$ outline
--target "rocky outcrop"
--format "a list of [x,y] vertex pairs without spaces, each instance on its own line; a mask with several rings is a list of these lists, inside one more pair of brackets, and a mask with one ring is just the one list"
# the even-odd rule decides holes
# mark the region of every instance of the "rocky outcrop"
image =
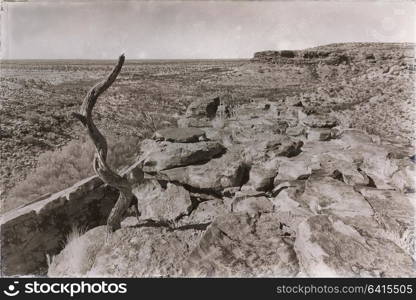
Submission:
[[[344,44],[331,44],[303,50],[296,50],[266,51],[256,52],[251,61],[258,62],[280,64],[295,64],[299,65],[316,64],[334,65],[355,63],[358,61],[371,64],[389,59],[400,59],[403,55],[411,57],[414,45],[410,44],[380,43],[346,43]],[[413,62],[409,61],[409,64]]]
[[141,145],[141,152],[142,150],[141,159],[144,172],[155,172],[189,165],[208,161],[213,157],[222,154],[226,149],[220,144],[216,142],[181,143],[161,142],[150,140],[145,140]]
[[[414,219],[416,205],[411,177],[414,169],[414,164],[405,145],[395,145],[360,131],[340,127],[336,119],[323,113],[312,113],[298,103],[278,104],[264,100],[240,105],[238,115],[222,118],[222,128],[200,127],[208,141],[180,139],[144,141],[138,164],[145,165],[151,156],[156,168],[148,169],[147,182],[134,188],[141,214],[139,221],[131,217],[125,220],[123,227],[112,235],[109,242],[90,258],[93,262],[88,270],[82,270],[82,276],[211,276],[345,276],[398,277],[415,276]],[[49,270],[50,275],[67,276],[70,271],[63,271],[69,255],[64,251],[55,258]],[[289,136],[285,133],[296,127],[305,128],[295,136]],[[278,133],[273,131],[275,124],[291,124]],[[179,160],[194,156],[193,152],[206,151],[194,160]],[[204,120],[209,117],[200,111],[196,115]]]
[[168,182],[164,186],[155,180],[146,180],[144,183],[135,185],[132,191],[136,198],[139,199],[138,206],[142,218],[146,219],[164,221],[173,221],[190,212],[193,204],[189,192],[181,186]]
[[117,192],[104,185],[98,177],[94,176],[79,183],[68,189],[39,201],[8,212],[1,217],[1,271],[2,275],[44,274],[47,267],[47,255],[56,255],[62,248],[62,244],[66,237],[73,227],[80,227],[91,228],[104,224],[118,196]]
[[211,126],[211,121],[215,118],[218,108],[220,104],[220,96],[211,96],[213,97],[208,97],[200,99],[191,103],[188,107],[184,117],[178,123],[178,127],[204,127]]
[[[34,273],[46,266],[45,253],[55,254],[48,271],[50,276],[101,276],[110,277],[177,276],[244,277],[267,276],[291,276],[402,277],[415,276],[415,162],[413,148],[404,143],[393,142],[357,129],[351,129],[331,111],[314,109],[305,100],[288,96],[282,101],[269,101],[266,97],[232,104],[225,95],[195,101],[189,106],[186,113],[178,122],[178,128],[157,131],[153,138],[142,141],[136,163],[125,171],[132,185],[140,216],[126,215],[121,227],[104,241],[102,224],[118,195],[105,186],[93,185],[81,192],[75,192],[77,188],[11,212],[2,222],[2,235],[8,242],[2,251],[8,258],[2,265],[5,274]],[[281,59],[338,62],[353,61],[357,57],[341,47],[341,52],[325,49],[272,53]],[[74,263],[73,247],[67,246],[59,253],[58,243],[64,240],[65,229],[74,224],[89,225],[91,229],[78,239],[77,258]],[[377,53],[359,58],[369,61],[382,59]],[[144,168],[144,182],[140,174],[134,172],[136,167]]]

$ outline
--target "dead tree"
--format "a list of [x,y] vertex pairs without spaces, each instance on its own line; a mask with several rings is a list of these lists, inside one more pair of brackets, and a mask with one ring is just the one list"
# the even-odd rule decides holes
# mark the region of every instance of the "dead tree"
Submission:
[[[73,113],[73,116],[79,120],[87,130],[88,134],[95,146],[96,151],[93,162],[93,167],[97,175],[101,178],[103,182],[115,188],[119,191],[119,195],[118,199],[110,213],[107,222],[108,232],[112,232],[120,228],[121,220],[124,214],[130,206],[135,197],[132,192],[132,188],[128,179],[119,175],[110,168],[106,162],[108,149],[106,139],[101,133],[95,125],[92,118],[92,111],[96,103],[99,96],[107,89],[108,89],[115,80],[120,72],[125,60],[124,53],[119,58],[117,64],[107,78],[97,84],[89,91],[84,99],[79,113]],[[135,206],[137,214],[137,206]]]

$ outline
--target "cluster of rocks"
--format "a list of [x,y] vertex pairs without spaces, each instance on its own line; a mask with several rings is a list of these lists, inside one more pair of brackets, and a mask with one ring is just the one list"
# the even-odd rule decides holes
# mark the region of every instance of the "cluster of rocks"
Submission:
[[178,123],[180,127],[157,131],[152,139],[143,140],[137,162],[129,170],[139,167],[145,171],[145,181],[133,187],[141,215],[137,220],[132,214],[123,221],[122,226],[105,241],[104,226],[95,227],[80,238],[77,255],[86,259],[71,262],[72,248],[67,246],[52,261],[48,271],[51,276],[327,276],[364,276],[385,277],[415,276],[415,243],[414,220],[416,204],[414,183],[415,169],[412,149],[388,142],[355,129],[344,129],[332,116],[312,112],[296,101],[281,104],[264,100],[254,101],[241,105],[231,117],[218,113],[221,106],[227,106],[219,96],[192,102],[184,116]]
[[300,50],[286,50],[274,51],[270,50],[266,51],[256,52],[251,60],[257,62],[261,62],[277,64],[296,64],[300,65],[309,64],[321,64],[332,65],[347,64],[365,61],[370,64],[374,64],[381,61],[398,60],[405,58],[409,70],[414,70],[414,44],[380,43],[347,43],[343,44],[333,44]]

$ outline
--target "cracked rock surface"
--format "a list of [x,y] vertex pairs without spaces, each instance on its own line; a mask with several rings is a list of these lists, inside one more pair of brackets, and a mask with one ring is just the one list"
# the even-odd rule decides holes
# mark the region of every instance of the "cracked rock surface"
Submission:
[[[400,277],[415,276],[414,218],[416,204],[414,194],[414,163],[408,154],[412,151],[405,145],[393,144],[360,131],[339,126],[334,118],[323,114],[305,116],[305,108],[295,103],[281,105],[265,100],[240,105],[240,113],[223,119],[223,128],[202,127],[177,134],[179,129],[173,129],[154,135],[154,140],[143,140],[141,154],[136,165],[144,167],[146,180],[133,188],[141,214],[138,221],[132,215],[126,218],[121,229],[112,234],[106,243],[99,237],[100,227],[93,228],[82,237],[88,239],[88,245],[84,250],[89,262],[77,271],[80,276],[207,276],[212,277],[235,276],[343,276]],[[70,258],[64,249],[54,260],[49,269],[49,274],[55,276],[73,276],[74,270],[65,266]],[[276,113],[290,109],[299,110],[282,132],[269,131],[271,124],[281,124],[287,121],[286,115]],[[201,118],[204,122],[215,117],[212,110],[204,117],[203,110],[193,107],[184,118]],[[306,128],[298,136],[286,135],[286,131],[299,126]],[[204,136],[205,142],[194,137]],[[245,123],[241,120],[257,120]]]
[[[248,101],[239,101],[227,94],[195,100],[178,121],[179,126],[156,132],[152,139],[143,140],[135,166],[141,166],[145,173],[145,183],[135,186],[134,191],[141,214],[138,220],[132,213],[126,216],[121,228],[110,236],[106,243],[103,239],[103,227],[92,228],[80,238],[82,246],[77,253],[82,263],[77,265],[67,247],[55,256],[49,268],[49,276],[90,276],[119,277],[166,276],[251,277],[265,276],[358,277],[416,277],[415,226],[416,203],[414,139],[408,130],[414,122],[409,116],[414,111],[407,99],[411,99],[414,71],[408,66],[414,58],[407,46],[399,51],[396,45],[378,45],[345,44],[314,48],[290,54],[273,51],[256,53],[251,65],[243,65],[235,71],[238,76],[224,74],[215,78],[232,87],[250,82],[252,86],[297,79],[288,72],[307,63],[312,68],[310,81],[319,82],[319,89],[299,95],[254,97]],[[254,66],[263,69],[262,76],[253,74]]]

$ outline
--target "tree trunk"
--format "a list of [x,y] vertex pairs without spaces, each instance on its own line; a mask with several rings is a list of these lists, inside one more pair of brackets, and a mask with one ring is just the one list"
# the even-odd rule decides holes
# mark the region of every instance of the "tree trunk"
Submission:
[[117,202],[111,211],[107,221],[108,232],[112,232],[120,228],[121,219],[128,208],[129,208],[134,197],[131,190],[132,188],[127,178],[122,177],[111,169],[106,163],[108,149],[107,146],[107,141],[95,125],[92,119],[92,111],[99,96],[107,89],[108,89],[115,80],[120,72],[125,59],[124,54],[122,54],[119,59],[117,64],[107,78],[95,85],[87,94],[82,103],[79,113],[73,113],[73,116],[79,120],[87,130],[89,136],[95,145],[96,153],[94,157],[93,166],[96,173],[103,181],[105,183],[117,189],[120,193]]

